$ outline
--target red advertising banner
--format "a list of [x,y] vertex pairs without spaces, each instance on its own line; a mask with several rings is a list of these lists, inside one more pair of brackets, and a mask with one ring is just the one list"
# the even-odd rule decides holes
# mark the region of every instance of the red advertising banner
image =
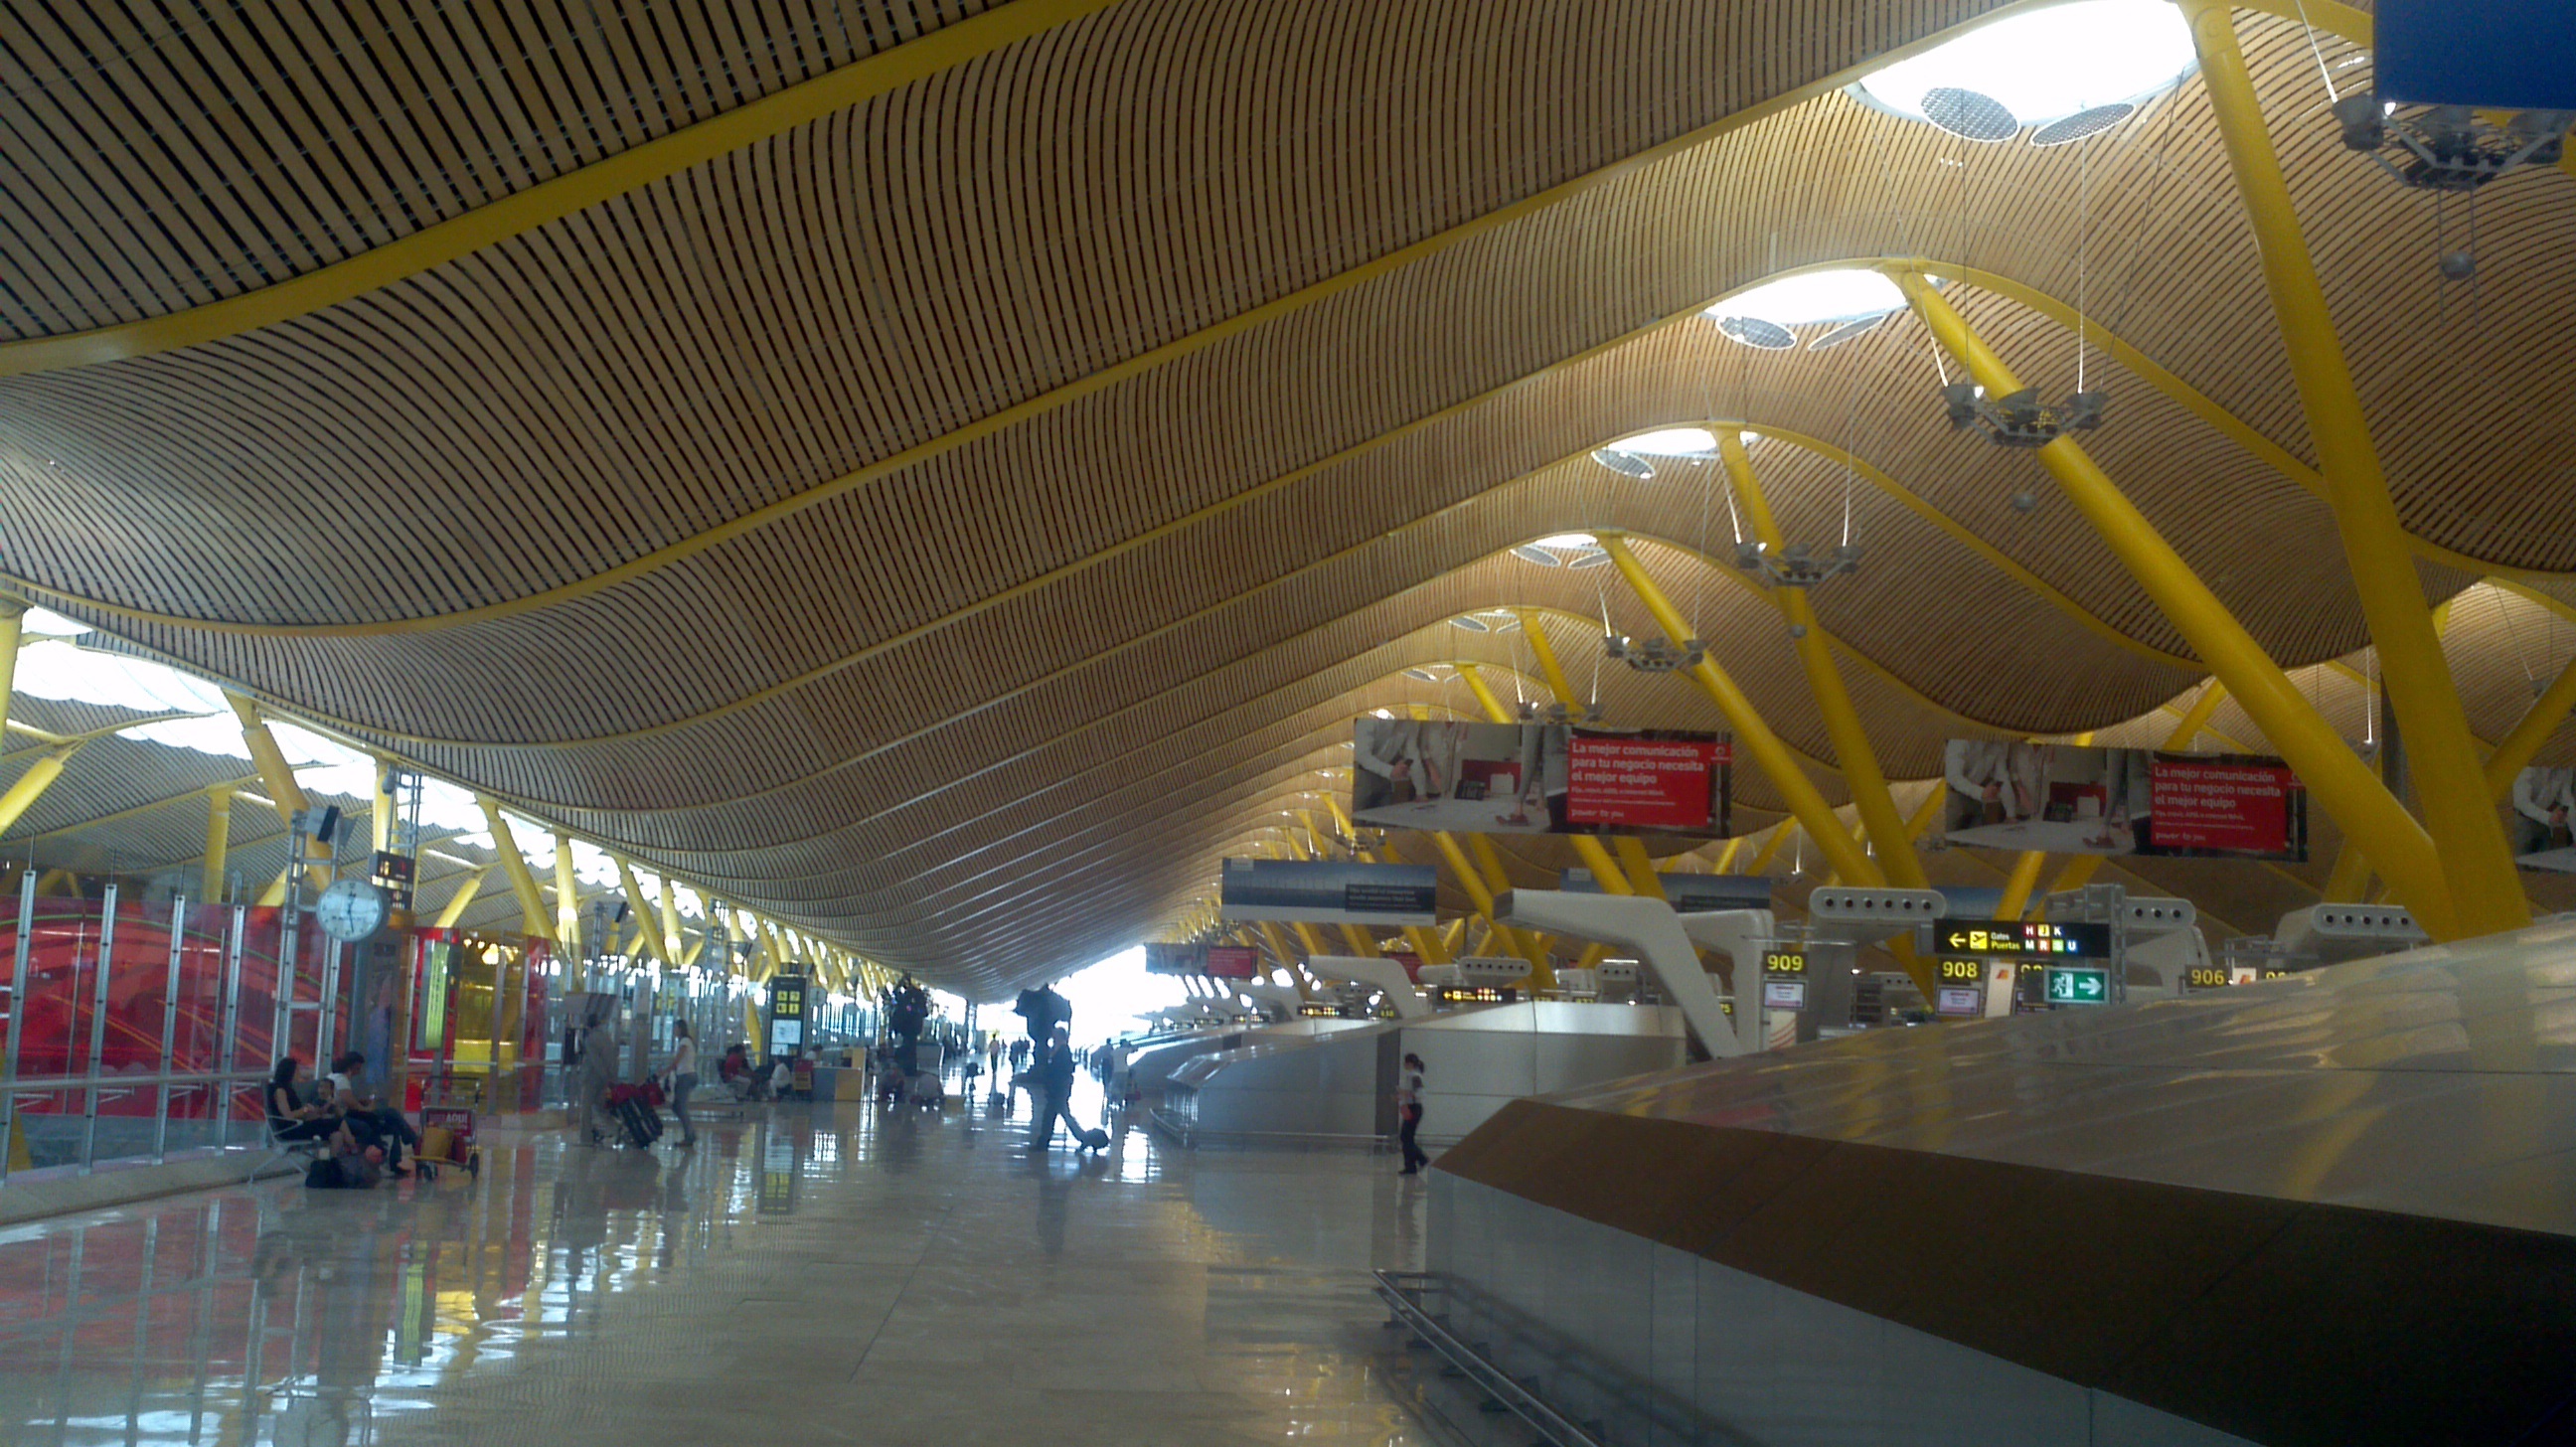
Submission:
[[2280,856],[2293,853],[2292,795],[2300,788],[2286,764],[2246,759],[2197,758],[2183,755],[2157,754],[2149,769],[2153,844],[2159,850],[2202,850],[2254,856]]
[[1570,825],[1696,833],[1712,833],[1721,822],[1724,807],[1718,785],[1731,751],[1726,741],[1708,738],[1659,738],[1649,735],[1625,736],[1574,732],[1569,744],[1566,820]]
[[1206,949],[1206,973],[1209,977],[1231,979],[1253,979],[1258,977],[1258,953],[1254,947],[1226,945],[1209,945]]

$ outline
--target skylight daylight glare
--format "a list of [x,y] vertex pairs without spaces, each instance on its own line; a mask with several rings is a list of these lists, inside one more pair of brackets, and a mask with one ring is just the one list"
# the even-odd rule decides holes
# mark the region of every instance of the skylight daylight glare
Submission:
[[1893,312],[1907,305],[1901,289],[1883,273],[1865,269],[1842,269],[1790,275],[1758,285],[1706,309],[1711,318],[1754,317],[1786,327],[1846,321]]
[[1578,550],[1593,547],[1596,541],[1593,535],[1587,532],[1567,532],[1537,539],[1532,545],[1541,548],[1560,550]]
[[2140,100],[2171,87],[2196,69],[2196,57],[2186,22],[2170,0],[2071,0],[1981,25],[1930,50],[1870,74],[1853,87],[1853,93],[1871,104],[1912,119],[1925,119],[1925,94],[1938,88],[1970,91],[1999,101],[2022,127],[2042,125],[2097,106]]
[[1705,428],[1686,427],[1650,431],[1619,440],[1608,449],[1637,456],[1686,458],[1712,456],[1717,450],[1717,441]]

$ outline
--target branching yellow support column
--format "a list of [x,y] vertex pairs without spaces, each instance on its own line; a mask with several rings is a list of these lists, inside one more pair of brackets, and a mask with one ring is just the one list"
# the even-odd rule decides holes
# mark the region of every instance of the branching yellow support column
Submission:
[[[226,689],[225,696],[239,720],[245,744],[280,817],[291,826],[296,815],[310,810],[309,800],[254,700]],[[326,884],[331,878],[332,845],[308,838],[308,871],[318,871],[319,881]]]
[[620,855],[615,860],[623,890],[640,932],[640,941],[655,960],[666,967],[672,962],[666,949],[664,930],[653,908],[640,887],[630,862]]
[[207,790],[208,814],[198,902],[206,904],[219,903],[226,893],[231,810],[235,789],[229,785],[219,785]]
[[[2206,87],[2261,256],[2266,280],[2348,564],[2407,748],[2427,831],[2437,848],[2434,865],[2447,884],[2453,935],[2484,935],[2529,924],[2529,907],[2497,812],[2482,785],[2484,775],[2435,623],[2426,608],[2409,541],[2403,529],[2238,40],[2231,0],[2184,0]],[[2380,870],[2398,886],[2421,922],[2423,882],[2382,860]],[[2377,829],[2353,829],[2367,847],[2381,842]]]
[[477,897],[490,872],[490,866],[474,870],[459,886],[436,920],[436,927],[444,929],[453,927]]
[[1580,719],[1587,715],[1587,705],[1578,702],[1576,693],[1542,624],[1542,612],[1533,608],[1518,608],[1513,611],[1522,623],[1524,636],[1528,638],[1543,677],[1555,695],[1557,702],[1567,709],[1569,718]]
[[522,909],[524,930],[530,936],[552,940],[551,923],[534,876],[499,806],[488,798],[478,796],[499,860]]
[[2532,703],[2505,738],[2500,741],[2485,767],[2485,780],[2491,799],[2507,797],[2517,776],[2566,719],[2572,707],[2576,707],[2576,660],[2572,660]]
[[[1843,828],[1832,809],[1788,749],[1746,697],[1712,659],[1704,657],[1690,674],[1734,729],[1736,743],[1762,771],[1836,871],[1856,884],[1879,885],[1886,881],[1878,867]],[[1669,638],[1677,643],[1690,635],[1690,627],[1631,552],[1622,533],[1601,532],[1596,539]]]
[[[1875,754],[1804,588],[1776,586],[1768,592],[1788,623],[1795,649],[1832,744],[1836,760],[1886,882],[1902,888],[1928,888],[1928,879],[1902,822]],[[1786,549],[1786,541],[1755,475],[1737,427],[1718,427],[1720,453],[1756,538],[1776,556]]]
[[1623,835],[1615,838],[1614,843],[1618,863],[1622,866],[1628,888],[1624,892],[1659,899],[1668,898],[1652,859],[1639,838]]
[[1475,864],[1453,836],[1445,832],[1433,832],[1431,836],[1461,888],[1504,947],[1530,964],[1535,972],[1544,954],[1513,929],[1494,919],[1495,896]]
[[2019,855],[2009,876],[1997,909],[1996,918],[2008,921],[2021,919],[2026,912],[2047,858],[2045,852],[2025,851]]
[[52,748],[32,762],[0,797],[0,831],[4,831],[39,800],[64,770],[70,758],[81,749],[83,741],[75,740]]
[[[2457,938],[2461,932],[2432,839],[2141,513],[2071,437],[2060,436],[2036,452],[2076,507],[2287,760],[2309,791],[2365,848],[2382,872],[2395,882],[2417,919],[2437,939]],[[1919,272],[1899,269],[1891,272],[1925,323],[1991,397],[2021,391],[2023,385]]]
[[559,832],[555,836],[554,871],[555,875],[557,942],[567,948],[574,948],[579,942],[579,886],[575,871],[570,838]]

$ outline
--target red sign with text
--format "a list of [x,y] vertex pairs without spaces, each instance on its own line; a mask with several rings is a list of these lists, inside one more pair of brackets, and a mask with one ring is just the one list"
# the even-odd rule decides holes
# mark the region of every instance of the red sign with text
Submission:
[[1568,825],[1705,834],[1722,829],[1725,806],[1721,788],[1725,766],[1731,761],[1731,747],[1727,741],[1700,737],[1625,736],[1576,732],[1569,741],[1566,816]]
[[1211,945],[1206,948],[1206,974],[1212,978],[1253,979],[1259,977],[1257,949],[1245,946]]
[[2208,758],[2159,754],[2153,759],[2149,773],[2153,850],[2202,850],[2257,857],[2305,857],[2296,800],[2300,786],[2286,764],[2256,760]]

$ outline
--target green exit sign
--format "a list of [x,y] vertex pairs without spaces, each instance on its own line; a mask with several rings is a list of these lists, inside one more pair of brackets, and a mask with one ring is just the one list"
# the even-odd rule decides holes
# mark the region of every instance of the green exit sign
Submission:
[[2050,1004],[2096,1005],[2110,1003],[2109,970],[2101,968],[2051,966],[2047,972],[2047,998]]

